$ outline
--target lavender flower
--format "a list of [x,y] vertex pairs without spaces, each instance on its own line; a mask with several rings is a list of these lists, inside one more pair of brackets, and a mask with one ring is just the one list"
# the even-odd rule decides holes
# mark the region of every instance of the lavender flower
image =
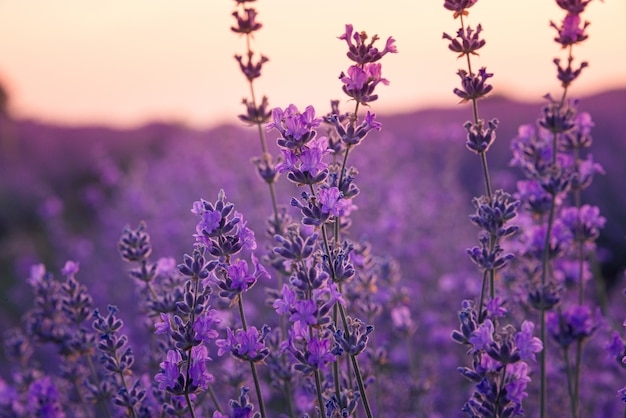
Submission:
[[577,341],[581,341],[591,336],[597,330],[600,325],[601,316],[599,312],[592,312],[592,310],[588,305],[578,306],[574,305],[559,313],[549,312],[547,319],[547,327],[550,333],[553,337],[562,347],[566,347]]
[[349,59],[357,63],[358,66],[362,67],[366,64],[378,61],[385,55],[388,53],[397,53],[397,49],[395,45],[395,41],[391,36],[387,39],[385,47],[382,51],[374,47],[374,43],[379,39],[377,35],[374,35],[371,39],[369,43],[366,43],[368,36],[365,32],[355,32],[352,24],[346,24],[345,29],[346,29],[345,33],[339,36],[338,38],[346,41],[349,50],[347,54]]
[[245,361],[249,361],[254,363],[262,361],[269,353],[269,349],[265,346],[264,341],[269,332],[269,327],[264,327],[260,334],[257,328],[252,326],[245,330],[240,329],[234,332],[229,328],[227,328],[227,338],[216,340],[216,345],[219,347],[218,352],[219,357],[228,352],[229,352],[235,357]]
[[240,14],[238,10],[232,13],[237,21],[237,26],[231,27],[231,30],[236,33],[243,34],[249,34],[256,31],[261,30],[262,24],[256,21],[257,13],[255,9],[251,8],[245,8],[244,13]]

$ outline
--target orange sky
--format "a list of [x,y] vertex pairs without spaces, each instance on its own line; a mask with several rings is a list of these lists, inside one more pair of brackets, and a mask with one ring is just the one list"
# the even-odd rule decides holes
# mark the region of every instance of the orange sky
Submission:
[[[230,31],[235,1],[223,0],[53,0],[4,0],[0,2],[0,80],[9,89],[12,113],[22,117],[33,117],[57,123],[103,123],[119,126],[134,126],[153,119],[183,122],[200,128],[222,122],[237,122],[236,115],[242,112],[240,100],[249,93],[232,54],[245,52],[245,40]],[[400,53],[383,58],[383,74],[392,85],[379,87],[380,100],[372,105],[376,112],[407,111],[431,105],[453,105],[459,100],[450,92],[459,83],[455,71],[462,65],[441,38],[443,30],[453,35],[458,26],[440,0],[314,0],[260,0],[254,3],[264,27],[256,36],[255,49],[271,58],[256,86],[259,94],[268,94],[272,106],[313,104],[325,114],[330,98],[345,100],[337,76],[350,65],[345,55],[345,43],[335,38],[343,32],[345,23],[353,23],[356,29],[379,34],[384,41],[389,35],[395,36]],[[560,20],[564,13],[548,0],[481,0],[471,10],[469,24],[482,23],[486,44],[477,63],[494,73],[494,92],[530,101],[558,88],[551,59],[564,54],[552,40],[556,32],[549,27],[548,20]],[[575,57],[591,62],[571,91],[575,96],[626,85],[626,0],[593,1],[583,16],[592,23],[588,30],[591,38],[575,50]]]

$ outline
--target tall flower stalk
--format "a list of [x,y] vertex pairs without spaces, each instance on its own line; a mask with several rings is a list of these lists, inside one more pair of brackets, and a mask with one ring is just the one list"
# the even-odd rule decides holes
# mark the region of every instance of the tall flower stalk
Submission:
[[236,0],[238,8],[232,14],[238,23],[231,27],[232,31],[244,36],[246,41],[246,50],[245,55],[235,55],[241,71],[248,83],[251,97],[243,99],[243,104],[246,108],[246,113],[239,115],[240,120],[257,127],[262,153],[261,157],[254,158],[253,161],[261,178],[266,182],[270,195],[273,212],[272,233],[280,233],[282,229],[275,188],[275,183],[278,177],[272,157],[268,150],[264,127],[269,120],[271,114],[267,97],[263,96],[259,103],[255,89],[254,81],[261,76],[262,67],[270,59],[263,55],[256,57],[252,47],[252,41],[255,32],[261,29],[262,25],[256,18],[258,13],[255,8],[249,6],[254,0]]
[[[444,32],[443,38],[450,41],[448,48],[466,60],[466,69],[459,69],[457,73],[461,80],[461,87],[453,90],[454,94],[461,98],[461,103],[471,102],[473,119],[465,123],[464,127],[467,132],[467,140],[466,145],[469,150],[479,155],[481,164],[485,188],[485,195],[474,202],[478,211],[483,213],[487,218],[479,215],[472,220],[486,231],[488,238],[486,243],[481,243],[481,248],[476,247],[471,250],[470,256],[483,270],[483,280],[478,310],[479,314],[479,322],[482,322],[482,310],[485,303],[486,289],[489,288],[489,296],[491,300],[496,298],[495,274],[497,269],[503,267],[503,259],[498,257],[501,250],[499,243],[500,239],[504,236],[513,234],[514,230],[510,228],[505,231],[498,231],[504,224],[515,216],[515,204],[509,203],[510,196],[500,193],[497,198],[501,201],[495,202],[487,160],[487,152],[495,139],[498,120],[494,119],[487,122],[479,118],[478,105],[478,100],[491,92],[494,87],[486,81],[494,75],[487,72],[485,67],[480,68],[476,73],[473,68],[471,57],[479,55],[477,51],[485,45],[486,41],[481,38],[482,27],[479,23],[474,29],[465,24],[465,20],[469,14],[468,9],[475,4],[478,0],[461,0],[457,1],[445,1],[444,7],[453,12],[453,17],[459,20],[461,26],[454,37]],[[477,261],[478,252],[483,253],[492,261],[485,263]],[[497,208],[501,204],[506,213],[499,213]],[[485,227],[485,222],[489,222],[497,222],[491,227]],[[495,264],[498,259],[502,261]]]
[[[586,29],[589,23],[581,21],[581,15],[590,1],[574,0],[557,0],[557,5],[567,12],[560,25],[551,21],[551,26],[558,32],[554,41],[567,51],[567,63],[564,67],[558,57],[553,60],[557,68],[557,76],[562,88],[558,100],[546,95],[548,103],[544,108],[537,129],[527,126],[520,128],[519,135],[512,143],[514,154],[513,164],[520,167],[529,180],[518,185],[521,195],[546,204],[541,205],[525,203],[525,206],[544,220],[544,224],[536,227],[534,237],[529,242],[536,242],[535,250],[529,250],[540,259],[540,280],[530,296],[531,303],[539,310],[541,326],[541,340],[546,347],[549,332],[563,351],[570,401],[571,416],[575,418],[580,415],[580,373],[584,340],[591,336],[597,326],[595,314],[584,302],[586,272],[585,268],[586,250],[593,247],[593,242],[604,222],[597,209],[582,205],[580,191],[590,184],[594,174],[603,170],[588,154],[586,161],[581,158],[581,151],[591,144],[590,130],[593,125],[588,114],[577,114],[576,101],[567,98],[571,85],[589,64],[582,62],[576,66],[572,48],[587,39]],[[556,258],[566,258],[570,254],[577,264],[577,287],[575,291],[574,306],[563,307],[558,304],[565,299],[554,278]],[[541,417],[547,416],[548,396],[547,367],[547,352],[541,352],[540,388],[539,399]],[[568,208],[565,203],[568,192],[573,192],[574,207]],[[584,317],[589,322],[583,327],[577,325]],[[574,360],[570,354],[570,346],[575,343]],[[564,326],[572,326],[568,332]]]

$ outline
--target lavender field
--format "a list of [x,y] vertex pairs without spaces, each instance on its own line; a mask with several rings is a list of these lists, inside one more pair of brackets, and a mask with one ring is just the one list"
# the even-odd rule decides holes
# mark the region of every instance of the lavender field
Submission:
[[461,56],[460,84],[449,88],[463,103],[451,109],[432,109],[397,115],[375,114],[377,94],[384,95],[383,65],[387,54],[399,53],[392,36],[376,39],[347,25],[337,41],[347,43],[346,69],[339,69],[343,98],[326,109],[298,108],[287,103],[268,105],[254,87],[266,59],[250,51],[251,34],[263,28],[256,18],[257,2],[236,1],[232,30],[247,40],[247,49],[237,60],[251,92],[238,122],[205,131],[174,124],[156,123],[130,130],[57,126],[14,118],[4,111],[0,120],[0,313],[2,352],[0,359],[0,417],[180,416],[185,417],[626,417],[625,331],[626,199],[624,192],[626,141],[626,90],[614,90],[587,97],[570,97],[569,88],[588,64],[573,59],[572,50],[588,36],[583,14],[588,0],[556,0],[566,16],[545,16],[554,21],[556,65],[555,88],[560,96],[531,103],[515,102],[491,90],[486,69],[472,70],[472,55],[484,46],[471,0],[446,0],[444,5],[461,28],[456,37],[445,34],[442,46]]

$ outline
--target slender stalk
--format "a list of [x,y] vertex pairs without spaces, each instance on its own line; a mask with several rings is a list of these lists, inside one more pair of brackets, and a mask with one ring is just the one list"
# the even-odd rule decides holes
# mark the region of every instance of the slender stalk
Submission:
[[[100,380],[97,373],[90,355],[85,356],[87,363],[88,367],[90,371],[90,375],[93,376],[93,380],[96,387],[100,388]],[[106,403],[102,399],[98,399],[95,404],[100,406],[103,411],[105,418],[111,418],[111,413],[110,413]]]
[[[373,418],[362,379],[356,356],[350,354],[350,356],[359,388],[359,390],[366,413],[368,418]],[[332,264],[330,248],[326,234],[326,229],[324,225],[321,225],[321,234],[323,238],[324,246],[324,250],[328,258],[329,268],[330,268],[332,281],[336,283],[336,278],[333,266]],[[340,304],[336,304],[338,307],[345,333],[349,336],[349,330],[344,307]],[[313,186],[310,184],[310,189],[314,197],[315,197]]]
[[[543,418],[546,416],[547,396],[546,355],[547,345],[546,322],[546,308],[542,295],[542,300],[540,306],[540,310],[541,332],[540,337],[544,348],[540,353],[540,417]],[[542,260],[541,289],[542,294],[546,291],[547,276],[550,259],[549,255],[552,230],[556,211],[556,194],[552,192],[548,223],[546,229],[546,235]],[[556,133],[554,142],[556,143]]]
[[[192,348],[190,348],[186,350],[187,356],[187,361],[185,385],[185,392],[184,394],[191,418],[195,418],[195,414],[192,401],[189,395],[189,383],[191,379],[190,377],[191,361],[191,354]],[[193,276],[191,279],[194,285],[193,302],[193,306],[191,307],[190,318],[190,323],[194,325],[195,319],[195,310],[199,288],[199,279],[197,276]]]
[[[366,392],[356,355],[350,354],[350,357],[359,389],[361,397],[366,414],[368,418],[373,418],[373,416],[369,404]],[[349,336],[348,326],[345,311],[342,305],[338,303],[339,307],[339,311],[346,334]]]
[[[486,152],[481,152],[480,156],[486,194],[489,206],[493,209],[493,194]],[[472,110],[474,123],[480,131],[483,127],[483,121],[480,120],[478,110],[477,98],[472,98]],[[495,268],[487,270],[489,278],[490,299],[494,299],[496,295],[495,286]],[[490,237],[489,243],[490,251],[493,252],[498,243],[498,239],[493,233]],[[469,75],[474,75],[472,68],[470,54],[465,54],[466,58],[468,71]],[[482,292],[479,307],[479,322],[480,320],[484,298]],[[461,27],[464,32],[465,30],[465,26],[462,14],[460,17]],[[486,278],[484,276],[483,281],[483,291],[484,289],[484,282]]]
[[[262,418],[266,417],[265,407],[261,391],[260,382],[257,370],[256,365],[253,361],[249,361],[253,378],[259,406],[259,408]],[[248,328],[247,323],[245,316],[242,296],[244,295],[241,292],[238,297],[238,306],[243,330],[247,331]]]
[[314,372],[316,388],[319,407],[320,409],[320,416],[325,418],[326,414],[325,406],[322,395],[322,390],[320,372],[318,369],[315,369]]
[[[274,220],[277,229],[276,233],[282,233],[279,221],[279,215],[274,183],[265,181],[268,185],[273,210]],[[262,124],[262,120],[257,119],[255,122],[258,130],[260,143],[264,160],[269,163],[271,158],[268,152],[267,142],[266,139]],[[252,105],[256,111],[257,109],[257,102],[253,80],[248,79]],[[252,56],[251,41],[251,34],[246,34],[246,48],[248,56]]]
[[221,407],[218,399],[212,386],[212,385],[209,384],[208,387],[208,392],[211,399],[214,404],[215,407],[218,412],[222,413],[223,411]]
[[478,319],[479,323],[482,323],[484,318],[483,319],[483,314],[484,298],[486,289],[487,277],[488,271],[484,271],[483,274],[480,299],[478,313]]
[[569,346],[564,347],[564,358],[566,370],[567,382],[568,393],[570,398],[570,402],[571,414],[572,418],[578,418],[578,404],[574,386],[575,386],[574,380],[572,375],[571,364],[569,356]]
[[90,412],[86,404],[85,399],[82,392],[81,387],[77,379],[75,378],[76,379],[72,379],[72,383],[76,392],[82,410],[85,417],[90,417],[94,415],[90,413]]
[[[348,157],[349,153],[353,146],[352,144],[347,144],[343,159],[338,183],[339,188],[344,179],[346,170]],[[357,100],[353,114],[351,115],[350,122],[351,127],[355,127],[354,126],[358,118],[358,111],[360,103]],[[340,217],[335,220],[334,230],[334,234],[335,242],[339,242]],[[363,68],[363,65],[360,66]]]
[[[578,273],[579,280],[578,287],[578,303],[581,307],[584,302],[584,290],[585,286],[584,281],[584,263],[585,259],[584,250],[584,242],[582,238],[582,224],[580,215],[581,203],[581,190],[578,187],[574,192],[574,200],[578,215],[576,234],[578,238],[577,243]],[[582,355],[583,345],[581,340],[578,340],[576,347],[576,353],[574,371],[574,397],[576,402],[577,412],[580,393],[580,375],[582,363]],[[579,151],[577,147],[574,151],[574,158],[577,173],[579,170]]]

